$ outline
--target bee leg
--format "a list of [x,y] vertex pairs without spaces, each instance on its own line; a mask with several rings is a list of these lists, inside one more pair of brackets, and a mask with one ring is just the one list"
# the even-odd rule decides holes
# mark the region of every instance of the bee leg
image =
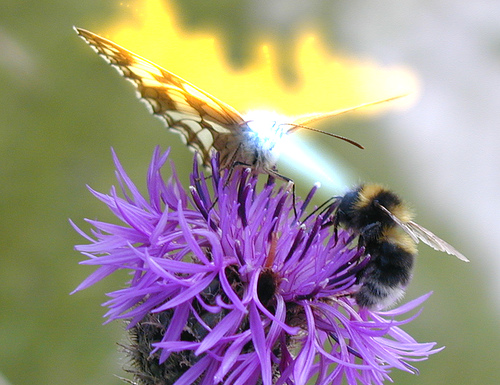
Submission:
[[375,222],[370,224],[369,224],[362,228],[360,232],[360,238],[362,237],[364,241],[364,242],[368,242],[377,241],[377,240],[380,236],[382,232],[382,224],[379,222]]
[[337,244],[338,240],[338,229],[340,222],[340,220],[338,216],[336,215],[334,218],[333,222],[334,234],[335,244]]
[[380,222],[374,222],[364,227],[359,231],[358,244],[358,251],[361,247],[365,247],[368,243],[371,244],[377,241],[381,234],[382,226]]

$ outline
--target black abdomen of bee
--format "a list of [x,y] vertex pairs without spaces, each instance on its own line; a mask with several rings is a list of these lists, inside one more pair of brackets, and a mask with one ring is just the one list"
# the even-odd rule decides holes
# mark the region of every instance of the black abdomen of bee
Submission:
[[405,287],[407,286],[411,278],[411,273],[414,261],[414,254],[404,249],[397,244],[386,241],[382,241],[377,243],[371,242],[365,249],[366,253],[370,255],[370,261],[360,274],[359,281],[361,287],[354,297],[359,306],[369,308],[382,308],[390,305],[398,300],[403,296]]

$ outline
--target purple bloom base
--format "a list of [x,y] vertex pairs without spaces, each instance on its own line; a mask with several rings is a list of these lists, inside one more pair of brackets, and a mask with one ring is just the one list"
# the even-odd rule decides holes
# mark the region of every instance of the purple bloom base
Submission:
[[[423,360],[442,349],[433,349],[436,343],[418,343],[399,327],[419,316],[419,312],[404,320],[394,319],[416,308],[429,297],[430,293],[391,311],[375,312],[359,308],[350,296],[356,289],[356,275],[367,262],[362,250],[351,243],[356,236],[333,226],[334,204],[325,212],[308,217],[303,223],[295,220],[290,191],[276,187],[272,179],[261,188],[257,187],[257,177],[248,170],[237,169],[220,173],[216,157],[212,160],[213,176],[206,179],[195,161],[188,195],[173,170],[169,181],[162,179],[161,170],[169,155],[156,148],[147,177],[148,198],[142,196],[125,172],[114,153],[117,176],[124,198],[120,198],[113,187],[108,195],[89,190],[124,223],[118,225],[87,219],[94,229],[90,237],[75,226],[78,232],[91,243],[75,247],[89,259],[80,263],[100,266],[75,291],[85,289],[117,270],[130,269],[131,278],[126,287],[108,294],[111,299],[105,303],[109,320],[126,318],[138,341],[138,334],[155,319],[164,319],[155,326],[160,338],[148,342],[157,365],[165,365],[172,378],[159,383],[182,385],[223,383],[228,385],[259,384],[341,384],[382,384],[393,368],[415,373],[416,369],[407,362]],[[297,212],[301,218],[315,191],[314,187]],[[152,377],[135,371],[137,378]]]

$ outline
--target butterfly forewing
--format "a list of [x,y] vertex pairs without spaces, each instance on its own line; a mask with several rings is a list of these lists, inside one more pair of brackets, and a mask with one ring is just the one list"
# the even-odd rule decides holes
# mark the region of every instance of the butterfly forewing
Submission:
[[172,73],[104,38],[83,29],[75,28],[78,34],[100,55],[119,71],[123,76],[134,84],[141,99],[147,102],[155,115],[165,120],[169,128],[173,129],[180,133],[187,144],[195,149],[200,155],[205,165],[209,164],[211,148],[215,148],[220,153],[221,165],[227,166],[238,150],[241,139],[241,128],[244,123],[244,118],[233,108]]

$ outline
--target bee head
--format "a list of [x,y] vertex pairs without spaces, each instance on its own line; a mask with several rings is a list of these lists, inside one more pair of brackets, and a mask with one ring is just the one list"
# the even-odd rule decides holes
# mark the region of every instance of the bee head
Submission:
[[409,211],[398,196],[393,192],[378,184],[364,184],[351,191],[344,195],[340,202],[337,214],[339,223],[347,226],[356,231],[362,231],[369,226],[378,223],[380,228],[387,228],[394,227],[395,223],[384,211],[380,209],[379,205],[383,206],[392,213],[404,220],[409,220]]

